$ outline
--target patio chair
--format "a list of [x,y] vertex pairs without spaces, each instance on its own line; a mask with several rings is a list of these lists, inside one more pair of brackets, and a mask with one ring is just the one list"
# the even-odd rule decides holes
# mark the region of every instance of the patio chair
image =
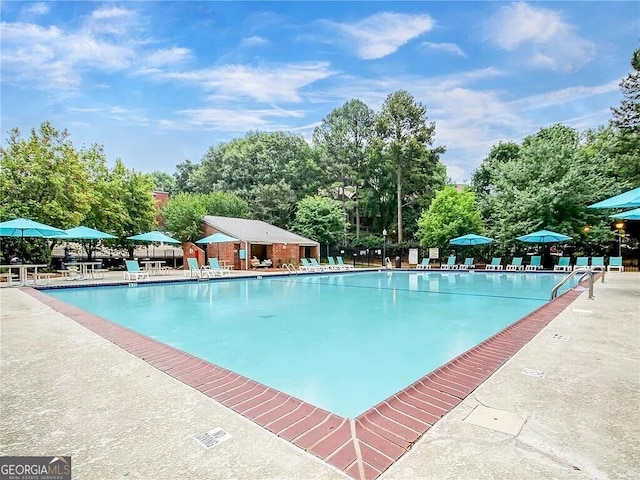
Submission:
[[506,270],[524,270],[525,266],[521,264],[523,259],[522,257],[514,257],[511,262],[511,264],[507,265]]
[[576,270],[578,268],[588,268],[588,257],[578,257],[575,264],[572,270]]
[[325,271],[330,269],[329,265],[320,265],[316,258],[312,258],[311,257],[310,262],[315,271]]
[[124,273],[124,280],[133,280],[137,281],[141,278],[149,279],[149,272],[141,270],[137,260],[125,260],[126,269],[127,269]]
[[570,257],[563,256],[558,259],[558,263],[554,266],[554,271],[570,271],[573,269],[572,268],[570,264]]
[[456,261],[456,256],[452,255],[448,257],[447,263],[443,263],[441,266],[441,269],[455,269],[457,268]]
[[624,272],[624,267],[622,264],[622,257],[610,257],[609,259],[609,263],[607,269],[607,271],[618,270],[616,271]]
[[299,268],[300,271],[316,271],[316,270],[312,265],[310,261],[306,258],[301,258],[301,264]]
[[340,270],[340,267],[336,262],[334,258],[335,257],[329,256],[328,259],[329,264],[329,268],[333,270]]
[[199,268],[198,262],[196,258],[191,257],[186,259],[187,261],[187,267],[184,271],[184,275],[192,278],[203,278],[203,269]]
[[591,260],[591,264],[590,268],[593,270],[598,270],[603,271],[605,270],[604,261],[604,257],[592,257]]
[[204,267],[203,268],[205,275],[213,276],[220,275],[218,276],[228,275],[231,273],[231,269],[228,267],[222,267],[219,262],[217,258],[209,258],[209,265]]
[[487,270],[501,270],[503,269],[503,265],[501,263],[502,257],[493,257],[491,263],[486,265],[485,268]]
[[473,269],[475,268],[475,264],[473,263],[474,259],[473,257],[466,257],[464,263],[463,263],[459,265],[458,266],[459,269]]
[[421,263],[416,265],[416,269],[430,269],[430,259],[425,257],[426,258],[423,258]]
[[355,268],[351,265],[349,265],[345,264],[341,256],[337,256],[336,258],[337,262],[341,269],[346,270],[351,270]]
[[543,268],[542,264],[541,263],[541,256],[532,256],[531,259],[530,264],[525,267],[525,270],[539,270]]

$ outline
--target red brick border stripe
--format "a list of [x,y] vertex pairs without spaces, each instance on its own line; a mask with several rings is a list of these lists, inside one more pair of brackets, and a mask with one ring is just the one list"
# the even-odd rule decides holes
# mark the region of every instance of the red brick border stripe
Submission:
[[454,408],[536,335],[554,318],[579,296],[582,292],[571,290],[543,306],[385,400],[376,405],[353,420],[346,419],[143,335],[72,306],[32,288],[24,288],[26,293],[158,369],[215,400],[286,440],[313,454],[358,480],[374,480],[406,452],[436,422]]

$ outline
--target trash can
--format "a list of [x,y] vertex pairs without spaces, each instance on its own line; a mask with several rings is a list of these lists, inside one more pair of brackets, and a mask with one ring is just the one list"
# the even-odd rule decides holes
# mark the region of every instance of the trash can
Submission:
[[401,258],[400,256],[396,256],[395,259],[395,268],[401,268]]

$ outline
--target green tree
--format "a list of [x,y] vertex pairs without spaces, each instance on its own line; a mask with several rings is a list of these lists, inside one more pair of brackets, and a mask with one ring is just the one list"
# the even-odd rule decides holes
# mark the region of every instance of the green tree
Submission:
[[331,185],[326,185],[330,190],[326,193],[335,192],[337,197],[342,201],[343,213],[346,218],[348,202],[353,202],[355,209],[355,236],[357,240],[360,235],[360,217],[359,194],[366,181],[365,175],[368,169],[369,151],[373,136],[373,129],[375,121],[375,112],[359,99],[352,99],[330,113],[314,131],[313,136],[314,144],[322,153],[323,162]]
[[111,232],[120,238],[114,242],[117,248],[123,248],[128,251],[129,256],[133,256],[134,246],[133,242],[126,240],[126,237],[156,229],[156,206],[152,194],[154,187],[154,180],[147,174],[143,174],[127,168],[119,158],[109,176],[109,190],[118,200],[126,214],[118,224],[112,225]]
[[640,133],[640,47],[633,52],[631,62],[632,72],[627,75],[620,83],[623,98],[619,107],[612,107],[613,118],[612,122],[614,126],[623,131]]
[[202,231],[203,218],[207,213],[205,205],[205,195],[190,193],[179,193],[169,199],[162,211],[162,215],[167,230],[174,233],[181,241],[195,241],[202,237],[201,231]]
[[82,158],[69,139],[69,133],[65,130],[61,131],[55,128],[48,122],[43,122],[38,129],[32,129],[29,138],[22,138],[18,129],[13,129],[7,141],[7,147],[0,148],[0,212],[3,219],[19,217],[25,217],[61,228],[68,228],[78,225],[90,208],[90,201],[88,193],[89,180]]
[[[23,138],[17,128],[12,129],[7,140],[7,147],[0,147],[0,219],[5,220],[23,217],[64,229],[77,226],[91,208],[89,180],[81,155],[73,145],[66,130],[58,130],[48,122],[43,122],[38,129],[32,129],[28,138]],[[9,257],[16,255],[38,262],[48,262],[50,258],[50,250],[46,241],[39,239],[31,239],[27,242],[17,239],[4,238],[2,244],[3,255]]]
[[172,232],[183,241],[196,241],[202,237],[203,221],[205,215],[211,215],[241,218],[247,218],[249,213],[248,203],[233,193],[217,191],[209,194],[180,193],[170,198],[161,213],[163,220],[168,231]]
[[317,241],[323,244],[330,244],[334,245],[339,242],[343,234],[345,223],[340,203],[335,200],[317,195],[307,197],[298,202],[296,215],[292,228],[294,232]]
[[154,182],[154,189],[158,191],[162,191],[166,192],[170,195],[177,193],[177,182],[175,177],[173,177],[167,173],[159,171],[154,171],[149,174]]
[[228,192],[216,191],[203,196],[203,202],[206,215],[212,215],[239,218],[250,218],[250,213],[249,206],[247,202],[235,194]]
[[622,182],[629,188],[640,185],[640,47],[633,52],[631,64],[633,71],[621,81],[620,86],[623,98],[619,107],[612,108],[613,117],[612,124],[618,130],[612,150],[616,166],[617,176],[621,177]]
[[435,129],[435,122],[427,124],[426,107],[415,101],[413,96],[405,91],[401,90],[388,95],[376,120],[376,131],[378,135],[379,146],[383,156],[390,164],[394,172],[396,195],[396,207],[398,244],[403,242],[403,207],[413,202],[429,189],[430,183],[435,177],[440,154],[444,152],[444,147],[430,149],[434,141]]
[[474,186],[481,186],[484,193],[491,198],[482,205],[489,205],[490,211],[484,216],[491,219],[487,224],[489,236],[495,238],[499,247],[505,249],[513,247],[521,248],[522,244],[516,241],[517,236],[544,228],[571,236],[577,245],[592,240],[597,233],[605,231],[601,226],[607,221],[606,214],[586,207],[605,196],[614,194],[617,181],[613,174],[615,167],[611,153],[612,132],[609,128],[586,132],[582,137],[576,130],[562,125],[553,125],[525,138],[517,148],[511,145],[507,148],[495,147],[492,153],[503,153],[500,157],[491,154],[477,172],[482,172],[482,177],[474,175]]
[[428,210],[423,212],[418,222],[418,235],[421,246],[446,248],[450,239],[470,233],[481,234],[485,231],[480,210],[475,202],[475,194],[469,189],[459,193],[455,187],[447,186],[436,195]]
[[[189,182],[197,193],[207,193],[219,190],[233,192],[248,202],[254,217],[264,220],[275,220],[279,226],[285,227],[292,221],[295,202],[307,195],[317,192],[321,175],[309,146],[301,136],[282,132],[249,132],[243,137],[210,148],[204,157],[199,167],[192,172]],[[289,191],[293,193],[293,202],[286,206],[279,202],[273,201],[274,196],[266,186],[279,185],[283,190],[283,198],[287,197]]]

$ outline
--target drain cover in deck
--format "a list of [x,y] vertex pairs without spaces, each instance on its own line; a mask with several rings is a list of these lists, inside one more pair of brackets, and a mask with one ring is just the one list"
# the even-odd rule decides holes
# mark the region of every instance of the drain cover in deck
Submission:
[[517,436],[525,423],[526,419],[516,414],[509,412],[478,405],[464,421],[475,425],[494,430],[510,435]]
[[219,427],[218,427],[197,436],[195,438],[202,446],[208,449],[213,447],[231,438],[231,435]]

